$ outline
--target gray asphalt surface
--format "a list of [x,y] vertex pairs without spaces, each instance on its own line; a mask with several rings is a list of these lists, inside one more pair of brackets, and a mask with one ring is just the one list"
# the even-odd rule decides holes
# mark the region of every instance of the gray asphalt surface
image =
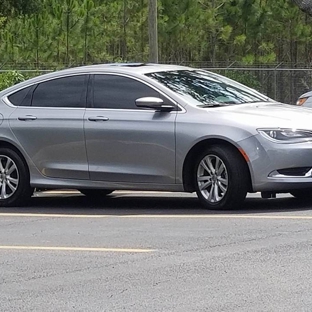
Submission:
[[104,200],[91,201],[75,193],[53,194],[41,194],[33,198],[27,207],[0,209],[0,311],[184,311],[312,311],[312,305],[312,237],[312,203],[299,202],[287,194],[275,200],[261,200],[257,194],[248,198],[240,210],[220,212],[203,210],[194,195],[183,194],[133,193],[117,193]]

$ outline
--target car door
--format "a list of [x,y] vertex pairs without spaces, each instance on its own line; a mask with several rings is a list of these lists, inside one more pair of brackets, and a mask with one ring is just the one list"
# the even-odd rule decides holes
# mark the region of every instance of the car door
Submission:
[[[49,80],[30,87],[26,95],[22,96],[17,93],[11,95],[7,98],[12,104],[18,106],[11,115],[9,121],[12,131],[22,147],[32,160],[34,164],[43,175],[54,178],[79,179],[89,179],[88,168],[83,127],[83,117],[85,112],[88,75],[74,75]],[[22,94],[27,89],[18,91]]]
[[131,77],[113,74],[97,74],[92,77],[92,91],[90,95],[91,108],[87,108],[84,123],[90,176],[91,180],[114,182],[137,183],[175,184],[175,125],[176,111],[168,112],[159,112],[149,109],[139,109],[135,104],[135,100],[142,97],[161,97],[160,93],[146,84]]

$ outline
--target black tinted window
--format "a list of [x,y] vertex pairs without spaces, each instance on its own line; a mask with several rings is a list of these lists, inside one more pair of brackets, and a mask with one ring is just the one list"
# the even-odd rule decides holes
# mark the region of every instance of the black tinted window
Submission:
[[138,109],[135,104],[135,100],[142,97],[160,97],[159,93],[153,89],[138,81],[130,78],[120,76],[112,75],[95,75],[93,84],[94,88],[94,104],[93,104],[95,108],[103,108],[126,109]]
[[10,95],[8,98],[11,103],[16,106],[30,106],[31,104],[31,90],[34,87],[30,86],[16,92]]
[[86,89],[86,75],[79,75],[75,76],[60,78],[56,79],[45,82],[39,84],[35,91],[33,95],[32,106],[39,107],[85,107]]

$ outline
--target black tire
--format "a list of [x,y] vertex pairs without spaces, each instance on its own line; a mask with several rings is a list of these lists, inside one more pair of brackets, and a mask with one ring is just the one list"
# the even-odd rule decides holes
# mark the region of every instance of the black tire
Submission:
[[219,145],[214,145],[207,148],[198,156],[194,169],[194,177],[196,192],[199,199],[205,208],[215,210],[230,209],[237,208],[244,200],[247,194],[249,179],[249,173],[244,159],[234,147]]
[[302,200],[312,201],[312,190],[310,189],[302,189],[298,190],[294,190],[289,193],[297,199]]
[[95,198],[104,197],[112,193],[115,190],[99,189],[79,189],[80,192],[86,196],[92,198],[90,197]]
[[23,205],[27,202],[33,193],[33,189],[30,185],[30,181],[29,172],[26,164],[20,156],[14,151],[8,148],[0,148],[0,207],[7,207]]

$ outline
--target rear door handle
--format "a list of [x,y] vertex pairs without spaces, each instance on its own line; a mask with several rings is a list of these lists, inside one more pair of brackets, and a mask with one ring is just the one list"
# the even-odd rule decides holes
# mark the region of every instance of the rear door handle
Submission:
[[88,120],[91,121],[96,121],[94,122],[103,121],[108,121],[109,119],[108,117],[100,116],[96,116],[94,117],[89,117]]
[[37,119],[37,117],[32,115],[25,115],[27,116],[18,117],[18,120],[22,121],[35,120]]

